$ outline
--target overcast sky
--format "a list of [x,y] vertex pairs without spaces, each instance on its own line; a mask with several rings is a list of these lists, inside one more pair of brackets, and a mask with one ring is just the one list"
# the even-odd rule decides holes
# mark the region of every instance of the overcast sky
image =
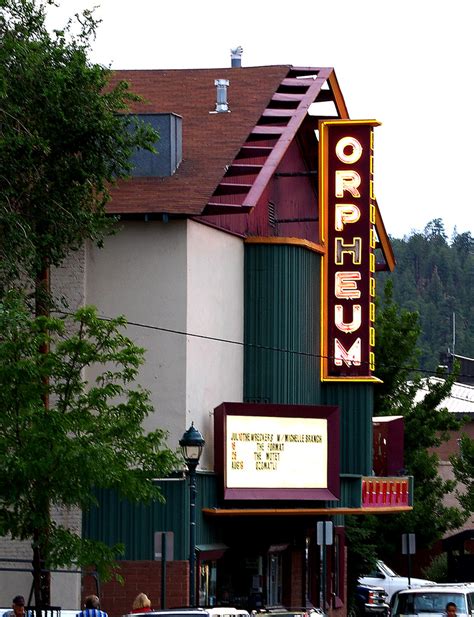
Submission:
[[352,119],[378,119],[383,125],[375,129],[375,191],[388,233],[395,237],[402,237],[414,230],[422,231],[427,223],[434,218],[443,218],[448,237],[457,228],[458,233],[469,231],[474,235],[474,192],[468,189],[474,174],[472,155],[474,148],[474,91],[473,42],[474,4],[471,0],[396,0],[272,0],[219,0],[62,0],[60,9],[51,9],[51,25],[60,25],[68,15],[98,5],[96,15],[102,19],[91,60],[119,69],[209,68],[230,66],[230,48],[243,46],[242,66],[253,66],[279,64],[334,67]]

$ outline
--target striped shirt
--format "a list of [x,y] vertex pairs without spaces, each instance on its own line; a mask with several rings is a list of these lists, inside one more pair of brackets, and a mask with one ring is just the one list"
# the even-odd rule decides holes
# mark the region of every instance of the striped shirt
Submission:
[[78,617],[108,617],[107,613],[106,612],[99,609],[91,608],[86,608],[80,612],[75,616]]

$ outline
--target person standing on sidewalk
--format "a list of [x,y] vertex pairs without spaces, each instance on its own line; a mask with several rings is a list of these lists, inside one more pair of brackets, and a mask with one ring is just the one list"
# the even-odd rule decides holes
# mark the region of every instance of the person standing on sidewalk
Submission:
[[99,598],[95,595],[88,595],[85,600],[85,608],[75,616],[78,617],[108,617],[107,612],[100,610],[100,603]]
[[18,595],[13,598],[12,603],[12,609],[7,611],[3,613],[2,617],[26,617],[25,606],[25,600],[22,595]]

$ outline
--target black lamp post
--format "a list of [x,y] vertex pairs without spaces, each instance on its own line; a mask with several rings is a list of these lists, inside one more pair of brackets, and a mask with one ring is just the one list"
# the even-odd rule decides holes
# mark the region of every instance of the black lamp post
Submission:
[[189,473],[190,499],[190,521],[189,538],[190,542],[189,549],[189,602],[191,607],[195,607],[195,591],[196,587],[195,580],[195,573],[196,513],[196,496],[197,492],[196,485],[196,468],[199,462],[205,442],[200,432],[196,429],[192,423],[189,429],[184,433],[182,438],[179,442],[182,451],[183,457],[187,465]]

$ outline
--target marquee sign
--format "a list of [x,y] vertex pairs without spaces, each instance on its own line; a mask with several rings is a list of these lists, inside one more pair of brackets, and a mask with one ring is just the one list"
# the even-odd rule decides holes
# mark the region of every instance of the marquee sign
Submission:
[[339,487],[338,463],[339,459],[339,421],[338,408],[330,406],[279,405],[267,404],[224,403],[215,409],[215,456],[216,470],[224,480],[224,499],[337,499]]
[[321,364],[322,380],[339,380],[378,381],[372,374],[375,366],[374,352],[375,338],[375,220],[376,212],[373,185],[373,128],[381,123],[374,121],[331,120],[319,122],[319,180],[321,211],[321,238],[326,247],[326,253],[323,259],[322,286],[322,359]]

